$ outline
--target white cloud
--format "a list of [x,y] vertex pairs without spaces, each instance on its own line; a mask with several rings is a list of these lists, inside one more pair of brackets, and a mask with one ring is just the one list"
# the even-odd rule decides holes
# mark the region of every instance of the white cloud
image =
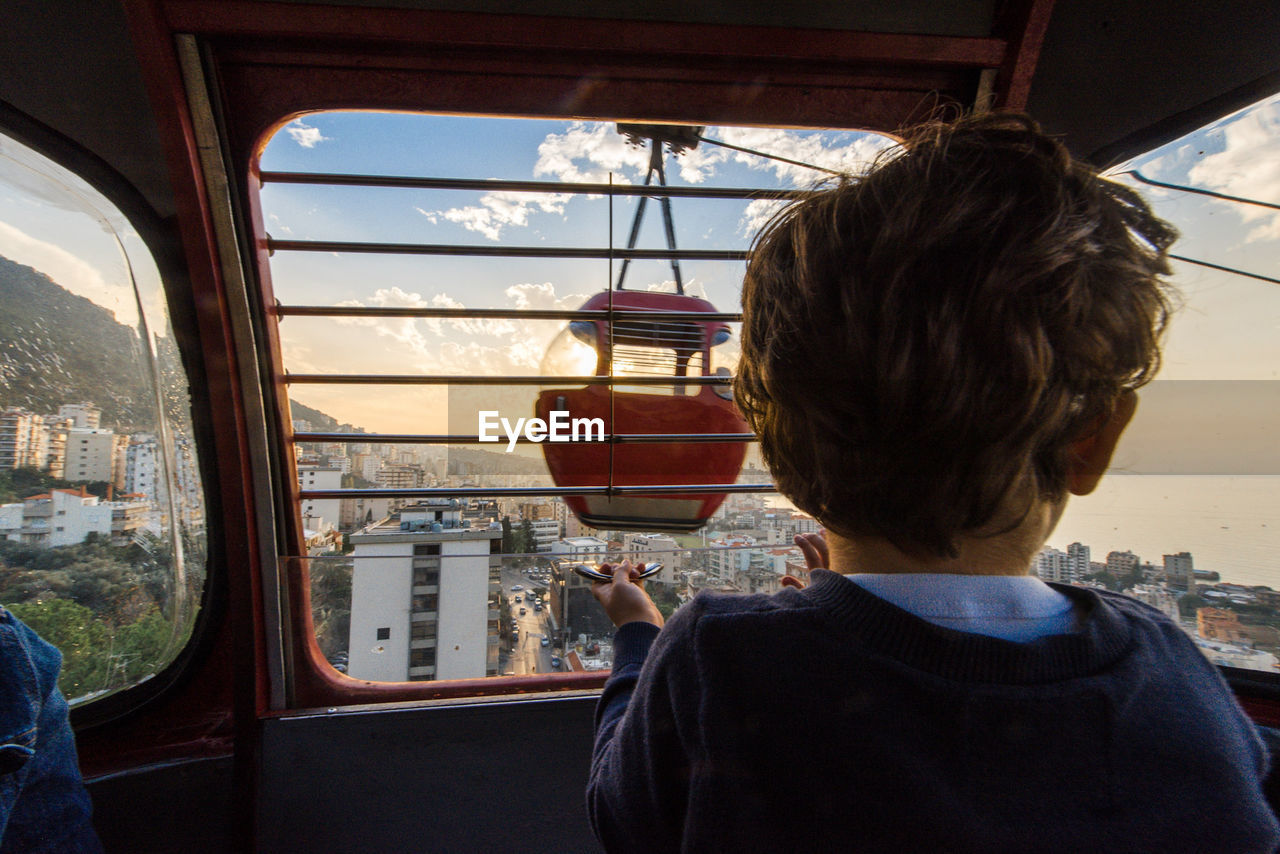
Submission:
[[613,123],[574,122],[564,134],[549,134],[539,146],[539,157],[534,168],[534,177],[549,176],[563,182],[607,183],[611,172],[615,183],[631,183],[633,177],[642,177],[649,163],[649,152],[644,148],[629,144],[624,137],[616,132]]
[[[1224,150],[1204,157],[1187,174],[1194,185],[1210,188],[1229,195],[1273,201],[1280,200],[1280,161],[1273,156],[1275,141],[1280,135],[1280,100],[1273,100],[1247,112],[1220,128],[1224,141]],[[1280,214],[1250,205],[1233,205],[1243,222],[1255,224],[1245,237],[1246,242],[1280,239]]]
[[331,140],[331,138],[324,136],[318,127],[310,126],[304,123],[302,119],[297,119],[284,127],[290,137],[303,148],[314,148],[318,143]]
[[555,292],[555,285],[549,281],[541,283],[522,283],[507,288],[503,293],[512,303],[512,307],[518,309],[565,309],[570,310],[579,308],[590,296],[581,294],[570,294],[559,297]]
[[481,197],[479,205],[429,212],[419,208],[415,209],[434,224],[438,222],[438,217],[460,224],[466,229],[477,232],[494,241],[501,239],[503,229],[510,226],[521,227],[529,226],[530,213],[535,209],[542,212],[561,214],[570,196],[563,194],[526,193],[514,192],[490,192]]
[[271,213],[268,218],[278,229],[281,233],[293,235],[293,229],[286,225],[277,214]]
[[[856,137],[851,143],[839,144],[824,134],[802,134],[781,128],[709,128],[705,135],[736,145],[803,163],[847,173],[863,172],[881,151],[896,144],[890,138],[872,134]],[[731,160],[757,170],[773,171],[779,180],[801,186],[809,185],[821,180],[826,174],[809,168],[733,150]]]
[[[575,122],[563,134],[549,134],[539,146],[539,157],[534,169],[535,176],[549,176],[561,181],[605,183],[612,172],[616,183],[635,183],[641,180],[648,167],[649,153],[646,147],[632,145],[608,123]],[[846,172],[860,172],[883,149],[894,144],[889,138],[871,134],[861,136],[846,144],[827,134],[760,128],[710,127],[703,132],[707,137],[806,163]],[[779,179],[805,186],[821,179],[822,172],[704,143],[678,155],[676,161],[681,179],[689,183],[702,183],[716,173],[716,167],[727,162],[742,163],[753,169],[774,171]]]
[[748,204],[739,223],[740,232],[753,237],[771,220],[773,216],[787,204],[787,200],[773,199],[755,199]]

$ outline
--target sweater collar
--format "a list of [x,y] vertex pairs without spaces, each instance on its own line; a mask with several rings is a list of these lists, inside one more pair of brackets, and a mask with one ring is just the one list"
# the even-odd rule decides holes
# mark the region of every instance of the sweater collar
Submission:
[[870,651],[895,659],[908,666],[954,680],[992,683],[1031,684],[1085,676],[1104,670],[1126,652],[1132,640],[1132,628],[1115,606],[1092,590],[1056,584],[1050,585],[1075,601],[1082,612],[1081,631],[1020,643],[945,628],[923,620],[827,570],[815,569],[811,574],[811,584],[799,593],[849,629]]

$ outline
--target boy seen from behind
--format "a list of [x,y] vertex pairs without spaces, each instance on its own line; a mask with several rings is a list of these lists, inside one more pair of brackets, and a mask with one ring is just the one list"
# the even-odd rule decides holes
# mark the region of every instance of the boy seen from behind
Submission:
[[625,563],[593,590],[618,628],[612,673],[601,700],[587,805],[598,836],[609,851],[1274,851],[1280,830],[1260,790],[1268,759],[1252,725],[1215,669],[1174,622],[1147,605],[1104,591],[1045,584],[1027,573],[1072,496],[1094,490],[1159,360],[1158,341],[1169,313],[1166,251],[1176,235],[1133,191],[1101,178],[1023,116],[1003,114],[924,126],[870,171],[791,205],[758,236],[744,282],[742,355],[735,387],[737,403],[757,433],[780,492],[823,524],[827,536],[799,539],[813,570],[809,582],[766,597],[702,593],[666,624]]

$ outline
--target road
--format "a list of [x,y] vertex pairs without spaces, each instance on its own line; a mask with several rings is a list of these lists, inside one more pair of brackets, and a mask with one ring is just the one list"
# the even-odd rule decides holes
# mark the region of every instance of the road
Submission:
[[[502,672],[518,675],[554,672],[551,662],[556,646],[549,617],[549,606],[546,600],[546,585],[529,578],[522,572],[513,568],[503,568],[502,573],[503,595],[510,604],[512,616],[519,628],[519,639],[513,646],[508,647],[505,666]],[[543,597],[543,610],[537,613],[534,603],[530,601],[530,595]],[[540,644],[544,635],[550,642],[545,648]],[[521,603],[514,602],[515,596],[520,596]],[[522,607],[526,613],[520,614]],[[516,585],[522,589],[515,590]]]

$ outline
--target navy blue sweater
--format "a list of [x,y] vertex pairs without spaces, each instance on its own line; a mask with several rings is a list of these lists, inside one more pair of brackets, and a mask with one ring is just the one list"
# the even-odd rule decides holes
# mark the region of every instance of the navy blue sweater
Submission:
[[616,632],[613,673],[600,700],[587,806],[597,835],[609,851],[1032,851],[1271,852],[1280,840],[1280,830],[1260,791],[1268,760],[1257,735],[1216,670],[1176,625],[1154,609],[1120,595],[1059,586],[1085,613],[1080,632],[1017,643],[935,626],[822,569],[807,588],[766,596],[700,595],[680,609],[661,632],[644,622],[625,625]]

